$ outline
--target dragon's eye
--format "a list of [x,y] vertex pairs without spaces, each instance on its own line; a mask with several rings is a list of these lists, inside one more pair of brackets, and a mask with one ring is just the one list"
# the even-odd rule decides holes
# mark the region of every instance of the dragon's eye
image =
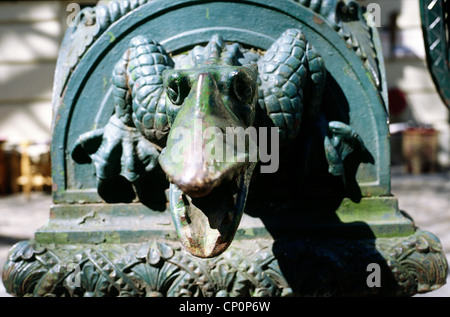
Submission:
[[237,100],[243,103],[247,103],[248,102],[252,99],[253,95],[253,89],[252,85],[250,81],[244,77],[240,75],[236,75],[238,76],[235,76],[232,85],[232,92]]
[[166,88],[167,95],[170,101],[175,105],[180,105],[182,104],[189,93],[190,89],[189,83],[186,77],[176,76],[172,78],[172,79],[169,83]]

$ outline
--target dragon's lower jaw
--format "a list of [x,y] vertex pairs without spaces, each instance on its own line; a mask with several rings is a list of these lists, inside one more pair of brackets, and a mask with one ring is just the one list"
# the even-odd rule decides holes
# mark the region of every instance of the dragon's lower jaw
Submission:
[[236,231],[241,219],[245,206],[251,177],[256,163],[251,163],[237,175],[228,180],[224,180],[208,194],[202,197],[193,198],[183,192],[174,184],[170,184],[170,209],[175,227],[180,240],[186,249],[193,255],[204,258],[214,257],[220,254],[226,250],[233,240]]

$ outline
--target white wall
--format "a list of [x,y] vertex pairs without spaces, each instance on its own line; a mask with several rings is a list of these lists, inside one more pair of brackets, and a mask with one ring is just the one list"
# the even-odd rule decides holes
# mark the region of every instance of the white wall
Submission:
[[95,3],[95,1],[4,1],[0,2],[0,138],[8,140],[7,147],[25,141],[42,143],[51,141],[51,121],[52,115],[51,98],[55,67],[61,41],[66,28],[67,16],[72,12],[67,12],[67,4],[71,2],[86,3]]
[[51,137],[50,127],[51,121],[51,98],[53,78],[56,60],[62,35],[61,10],[61,1],[7,1],[0,4],[0,137],[7,139],[9,143],[18,143],[25,140],[36,142],[42,142],[49,141]]

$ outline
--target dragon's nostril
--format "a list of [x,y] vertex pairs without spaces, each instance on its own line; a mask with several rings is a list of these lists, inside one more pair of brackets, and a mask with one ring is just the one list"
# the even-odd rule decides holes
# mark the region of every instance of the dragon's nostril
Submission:
[[172,82],[167,88],[167,94],[169,98],[172,103],[177,105],[181,104],[180,101],[180,96],[178,84],[177,86],[175,82]]
[[166,89],[167,95],[170,101],[175,105],[182,105],[185,99],[188,95],[191,88],[189,82],[189,80],[184,76],[182,76],[178,74],[174,74],[171,79],[171,80],[166,87]]
[[241,102],[245,103],[249,102],[252,98],[253,97],[253,93],[252,84],[247,81],[247,80],[240,76],[236,76],[233,82],[233,93],[237,100]]

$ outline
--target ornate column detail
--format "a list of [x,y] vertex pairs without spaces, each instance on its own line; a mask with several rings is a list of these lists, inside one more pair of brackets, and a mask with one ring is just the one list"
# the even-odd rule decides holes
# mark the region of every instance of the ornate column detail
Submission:
[[[419,230],[414,235],[404,238],[382,238],[375,240],[367,239],[355,241],[350,239],[334,239],[277,241],[272,247],[272,241],[239,241],[221,256],[213,259],[200,259],[189,254],[177,244],[163,242],[123,245],[77,245],[44,246],[32,241],[24,241],[17,244],[11,251],[3,272],[3,281],[8,292],[16,296],[71,296],[80,297],[117,296],[121,297],[136,296],[204,297],[217,296],[237,297],[284,296],[409,296],[434,290],[445,284],[448,266],[438,239],[429,232]],[[380,264],[380,287],[368,287],[367,280],[370,273],[366,267],[371,263]]]

